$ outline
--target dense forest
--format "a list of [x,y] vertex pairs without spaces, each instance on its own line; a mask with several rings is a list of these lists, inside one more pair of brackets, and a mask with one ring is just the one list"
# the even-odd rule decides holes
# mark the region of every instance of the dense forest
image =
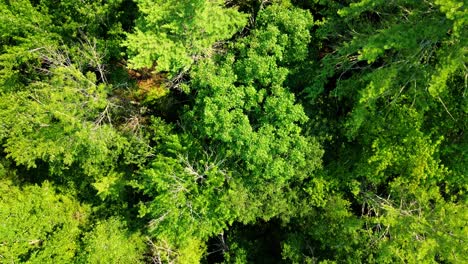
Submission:
[[467,0],[35,0],[0,0],[0,263],[370,263],[468,263],[468,15]]

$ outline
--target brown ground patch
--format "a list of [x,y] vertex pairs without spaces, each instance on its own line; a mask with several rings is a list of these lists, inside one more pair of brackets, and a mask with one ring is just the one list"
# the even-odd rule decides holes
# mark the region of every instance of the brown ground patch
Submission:
[[137,71],[130,69],[128,71],[129,76],[137,81],[138,91],[136,93],[140,100],[153,100],[164,96],[168,93],[168,89],[164,86],[167,81],[166,74],[160,73],[156,73],[148,69],[142,69]]

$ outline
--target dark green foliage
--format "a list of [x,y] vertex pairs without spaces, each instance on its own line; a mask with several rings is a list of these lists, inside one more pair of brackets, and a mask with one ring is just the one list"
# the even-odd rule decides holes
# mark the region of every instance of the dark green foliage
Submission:
[[[355,203],[356,209],[345,207],[348,219],[340,225],[340,230],[350,230],[351,234],[341,231],[330,241],[322,240],[331,232],[329,224],[326,233],[317,233],[321,226],[337,220],[318,220],[317,225],[303,227],[310,232],[308,241],[294,235],[285,246],[286,252],[292,260],[304,261],[296,247],[304,249],[308,246],[312,249],[309,254],[311,260],[325,258],[337,261],[341,260],[384,263],[400,261],[411,263],[440,261],[463,262],[464,254],[463,237],[466,231],[460,221],[450,228],[448,224],[443,225],[446,230],[437,229],[440,210],[447,212],[457,211],[461,219],[465,219],[466,204],[462,201],[458,210],[454,208],[453,200],[463,199],[466,188],[466,161],[461,161],[463,170],[444,157],[449,145],[454,144],[458,150],[450,153],[459,160],[466,156],[466,151],[459,148],[467,142],[457,134],[466,129],[466,113],[463,108],[466,100],[462,94],[466,87],[460,81],[466,74],[466,34],[459,33],[459,25],[466,23],[466,15],[457,1],[416,3],[412,1],[361,1],[337,10],[339,17],[330,13],[316,36],[342,44],[316,48],[330,51],[317,66],[314,73],[319,77],[305,89],[311,101],[310,113],[318,113],[322,115],[315,129],[328,129],[329,142],[324,156],[327,179],[339,180],[338,187]],[[361,238],[365,233],[371,242],[368,248]],[[340,234],[346,234],[346,238],[334,239]],[[452,251],[446,251],[446,245],[451,245]],[[354,211],[360,218],[349,215]],[[348,240],[344,245],[334,243]],[[352,228],[344,226],[355,222]]]

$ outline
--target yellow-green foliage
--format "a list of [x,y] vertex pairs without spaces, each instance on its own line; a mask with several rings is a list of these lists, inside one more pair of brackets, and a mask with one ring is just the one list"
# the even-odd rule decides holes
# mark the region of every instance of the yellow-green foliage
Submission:
[[144,239],[138,231],[134,233],[129,230],[128,229],[123,221],[114,217],[103,221],[99,221],[93,225],[93,229],[89,232],[85,234],[83,239],[84,247],[79,258],[81,263],[103,263],[143,263],[143,257],[146,247]]
[[20,187],[16,186],[9,180],[1,178],[0,183],[0,236],[0,262],[5,263],[70,263],[79,250],[79,237],[81,233],[80,227],[86,226],[90,213],[90,208],[81,204],[75,199],[69,195],[58,194],[49,182],[44,182],[41,186],[33,185],[28,185]]
[[198,57],[208,56],[213,52],[212,46],[217,42],[225,41],[231,37],[246,24],[246,16],[240,13],[234,8],[224,8],[222,0],[209,1],[205,0],[174,1],[150,0],[137,0],[141,17],[137,21],[135,33],[129,34],[125,45],[129,50],[131,67],[136,68],[151,67],[156,66],[157,71],[168,71],[174,74],[181,70],[187,70]]

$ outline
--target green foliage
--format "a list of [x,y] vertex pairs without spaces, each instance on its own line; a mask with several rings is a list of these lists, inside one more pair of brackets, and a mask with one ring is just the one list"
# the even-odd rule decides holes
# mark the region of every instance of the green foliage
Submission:
[[[466,205],[445,202],[437,193],[437,188],[413,191],[406,186],[408,182],[395,182],[392,186],[395,196],[392,201],[383,199],[379,197],[368,197],[369,205],[378,217],[368,219],[368,225],[376,225],[375,231],[369,238],[377,244],[376,263],[393,263],[398,260],[410,263],[415,263],[447,262],[452,263],[467,262],[465,253],[467,249],[463,239],[468,233],[467,229],[464,224],[468,217],[466,213]],[[399,203],[396,202],[399,197]]]
[[50,16],[41,13],[32,6],[29,0],[20,0],[18,1],[0,1],[0,38],[0,94],[6,91],[19,89],[28,80],[24,78],[34,72],[34,68],[40,66],[39,54],[36,50],[58,46],[59,35],[50,30],[46,30],[49,26],[53,24]]
[[350,210],[350,202],[338,196],[331,195],[323,208],[313,210],[302,218],[297,219],[297,222],[293,222],[294,229],[289,233],[282,245],[283,253],[283,257],[290,260],[295,263],[312,262],[327,260],[350,263],[370,262],[366,255],[369,246],[370,246],[365,236],[365,230],[362,229],[362,222]]
[[[347,115],[338,121],[341,125],[337,129],[349,140],[361,147],[360,161],[356,171],[352,177],[363,176],[369,181],[385,181],[390,177],[412,174],[424,178],[440,174],[433,168],[437,167],[439,144],[445,149],[448,142],[453,142],[453,130],[461,131],[465,128],[462,91],[458,89],[466,60],[466,49],[463,44],[466,39],[466,34],[455,34],[456,20],[464,21],[455,3],[452,9],[441,7],[442,13],[436,6],[426,3],[415,6],[413,1],[396,1],[387,5],[385,1],[362,1],[343,8],[338,12],[343,19],[326,22],[336,24],[334,30],[339,25],[350,29],[354,32],[341,38],[344,43],[322,60],[327,66],[320,74],[337,76],[336,86],[328,95],[337,98],[343,106],[351,109]],[[378,22],[373,21],[369,13],[378,15]],[[447,182],[453,181],[454,177],[446,177]],[[458,14],[456,18],[447,12],[454,12]],[[334,68],[334,73],[329,72],[329,68]],[[315,83],[311,89],[318,89]],[[429,11],[432,15],[423,15]],[[348,148],[346,152],[354,152]],[[441,127],[451,127],[446,130]],[[460,156],[467,155],[462,152]]]
[[33,0],[36,9],[43,13],[49,14],[53,20],[56,26],[61,25],[61,27],[56,29],[63,38],[70,39],[74,37],[79,37],[79,34],[85,32],[92,36],[101,37],[105,38],[109,34],[117,33],[120,29],[121,24],[120,19],[124,15],[120,8],[121,4],[130,7],[127,0],[99,0],[97,1],[85,0],[78,2],[71,0],[63,0],[58,2],[47,0]]
[[[340,234],[335,234],[330,242],[323,239],[331,230],[323,227],[325,222],[337,223],[337,219],[320,220],[314,219],[307,222],[318,224],[303,228],[309,232],[309,240],[294,234],[285,246],[285,255],[297,262],[306,261],[300,254],[309,246],[314,254],[309,256],[313,260],[328,259],[337,261],[383,263],[405,262],[409,263],[454,262],[464,261],[462,252],[466,251],[460,238],[464,236],[463,221],[454,220],[450,223],[438,223],[436,219],[443,219],[442,214],[457,214],[463,219],[464,203],[452,204],[454,200],[463,201],[467,183],[464,174],[465,169],[460,169],[446,158],[444,153],[453,143],[457,151],[449,152],[463,161],[467,151],[459,149],[467,140],[459,134],[466,129],[463,108],[463,79],[466,60],[466,34],[458,34],[457,23],[463,23],[461,3],[452,5],[452,9],[426,2],[417,4],[413,1],[358,1],[338,10],[339,17],[329,13],[322,24],[318,35],[328,43],[332,39],[341,45],[329,45],[326,49],[333,49],[317,64],[316,73],[319,81],[311,84],[306,90],[314,105],[310,111],[323,115],[320,128],[328,130],[331,137],[325,153],[325,177],[350,197],[348,202],[353,202],[356,209],[347,209],[350,219],[340,222],[346,224],[356,223],[352,229],[341,226],[344,230],[355,230],[345,238],[336,239]],[[457,13],[457,19],[450,15],[451,11]],[[337,114],[330,115],[324,108]],[[337,241],[347,241],[342,244],[336,245]],[[331,249],[334,255],[327,254]],[[362,236],[368,237],[364,242]]]
[[218,165],[215,161],[202,161],[194,167],[188,159],[181,158],[180,160],[159,156],[152,164],[152,168],[145,172],[143,185],[146,194],[154,196],[154,200],[140,208],[140,214],[144,215],[148,214],[154,218],[150,223],[150,231],[154,232],[157,237],[173,242],[182,244],[193,237],[204,239],[215,233],[220,232],[227,227],[226,222],[232,222],[228,205],[222,203],[228,193],[225,191],[224,182],[228,176]]
[[[297,62],[304,58],[309,39],[307,29],[311,24],[311,17],[307,12],[294,9],[288,10],[284,16],[295,18],[290,24],[282,22],[281,9],[275,5],[259,13],[258,28],[249,37],[235,46],[235,53],[220,57],[213,61],[209,59],[203,60],[192,72],[191,88],[197,91],[195,106],[184,118],[184,122],[194,122],[188,134],[178,138],[165,137],[163,150],[171,157],[160,155],[155,158],[150,169],[143,172],[142,181],[136,186],[153,199],[140,207],[140,214],[151,217],[150,229],[160,244],[164,241],[181,252],[194,241],[204,242],[211,236],[220,233],[235,221],[251,222],[260,217],[267,220],[280,214],[290,215],[291,207],[287,204],[298,197],[289,187],[289,183],[309,178],[307,171],[319,166],[321,152],[316,141],[302,135],[300,124],[307,120],[302,108],[294,102],[294,96],[282,86],[288,72],[286,68],[276,65]],[[204,138],[211,142],[209,146],[198,145],[196,138]]]
[[229,207],[229,203],[225,202],[231,194],[226,189],[226,183],[229,179],[229,174],[223,167],[223,160],[218,160],[216,156],[205,153],[200,159],[191,158],[186,149],[191,147],[191,142],[185,138],[176,136],[169,126],[165,125],[159,120],[153,120],[155,135],[154,140],[162,144],[158,147],[166,156],[161,154],[155,157],[152,163],[132,185],[151,198],[149,202],[141,203],[139,210],[140,217],[151,219],[149,223],[149,232],[157,239],[152,252],[167,262],[175,260],[180,263],[192,263],[200,260],[206,249],[204,244],[211,235],[216,234],[227,228],[227,223],[232,223],[234,216]]
[[118,157],[120,150],[125,144],[126,140],[105,123],[109,117],[108,109],[110,106],[106,99],[108,88],[105,84],[96,85],[96,76],[91,73],[83,74],[73,66],[65,65],[50,69],[50,77],[45,81],[34,82],[21,92],[5,94],[0,100],[0,118],[3,124],[0,133],[0,138],[4,140],[5,153],[19,164],[32,168],[36,167],[36,162],[41,159],[49,164],[53,172],[59,173],[74,164],[78,164],[88,175],[95,175],[102,171],[106,166],[112,166],[112,161]]
[[84,51],[83,43],[94,47],[94,52],[107,55],[104,59],[116,58],[120,57],[120,42],[123,36],[122,23],[129,23],[121,12],[122,5],[128,5],[125,0],[99,1],[52,1],[46,0],[36,1],[21,0],[17,1],[0,1],[0,29],[2,33],[0,37],[0,80],[1,92],[13,89],[18,89],[29,82],[38,78],[37,69],[49,62],[42,56],[48,52],[58,50],[66,50],[67,53],[71,53],[77,68],[86,67],[88,62],[81,59]]
[[0,256],[1,262],[10,263],[18,262],[27,263],[71,263],[79,249],[80,226],[85,224],[90,212],[90,208],[83,205],[68,195],[57,194],[49,182],[45,182],[40,186],[25,186],[20,188],[7,179],[1,179],[0,184],[0,216],[2,220],[0,226]]
[[173,74],[181,70],[187,70],[198,57],[209,56],[213,51],[212,46],[218,42],[228,40],[246,24],[246,16],[240,13],[235,8],[225,8],[221,0],[210,1],[204,0],[192,0],[183,2],[177,1],[139,0],[138,4],[141,15],[137,23],[135,32],[129,35],[124,45],[128,47],[130,58],[130,65],[134,68],[149,68],[156,66],[157,71],[168,71]]
[[104,221],[97,222],[92,230],[83,237],[84,248],[79,258],[81,263],[143,263],[143,254],[145,251],[145,244],[142,237],[137,233],[132,234],[121,220],[117,218],[111,218]]
[[[303,179],[307,177],[303,168],[312,169],[317,166],[320,152],[315,141],[302,135],[300,124],[304,123],[307,119],[301,106],[295,103],[294,95],[282,86],[289,71],[282,64],[303,59],[300,55],[307,45],[309,40],[308,36],[297,37],[293,34],[287,38],[288,33],[299,32],[307,35],[307,19],[311,19],[307,13],[296,9],[282,10],[275,5],[262,11],[258,18],[258,28],[252,32],[250,36],[234,47],[239,55],[230,54],[216,62],[205,60],[192,73],[192,86],[198,91],[194,109],[190,112],[188,118],[199,122],[194,126],[195,132],[208,139],[215,145],[219,145],[217,152],[237,163],[244,171],[240,173],[249,184],[262,185],[265,181],[281,185],[291,179]],[[298,25],[283,24],[279,12],[287,13],[283,16],[298,18],[288,22],[301,21]]]
[[468,127],[466,2],[459,0],[414,1],[410,0],[305,1],[203,0],[174,1],[150,0],[61,0],[0,0],[0,220],[0,262],[53,263],[338,263],[466,263],[468,168]]

